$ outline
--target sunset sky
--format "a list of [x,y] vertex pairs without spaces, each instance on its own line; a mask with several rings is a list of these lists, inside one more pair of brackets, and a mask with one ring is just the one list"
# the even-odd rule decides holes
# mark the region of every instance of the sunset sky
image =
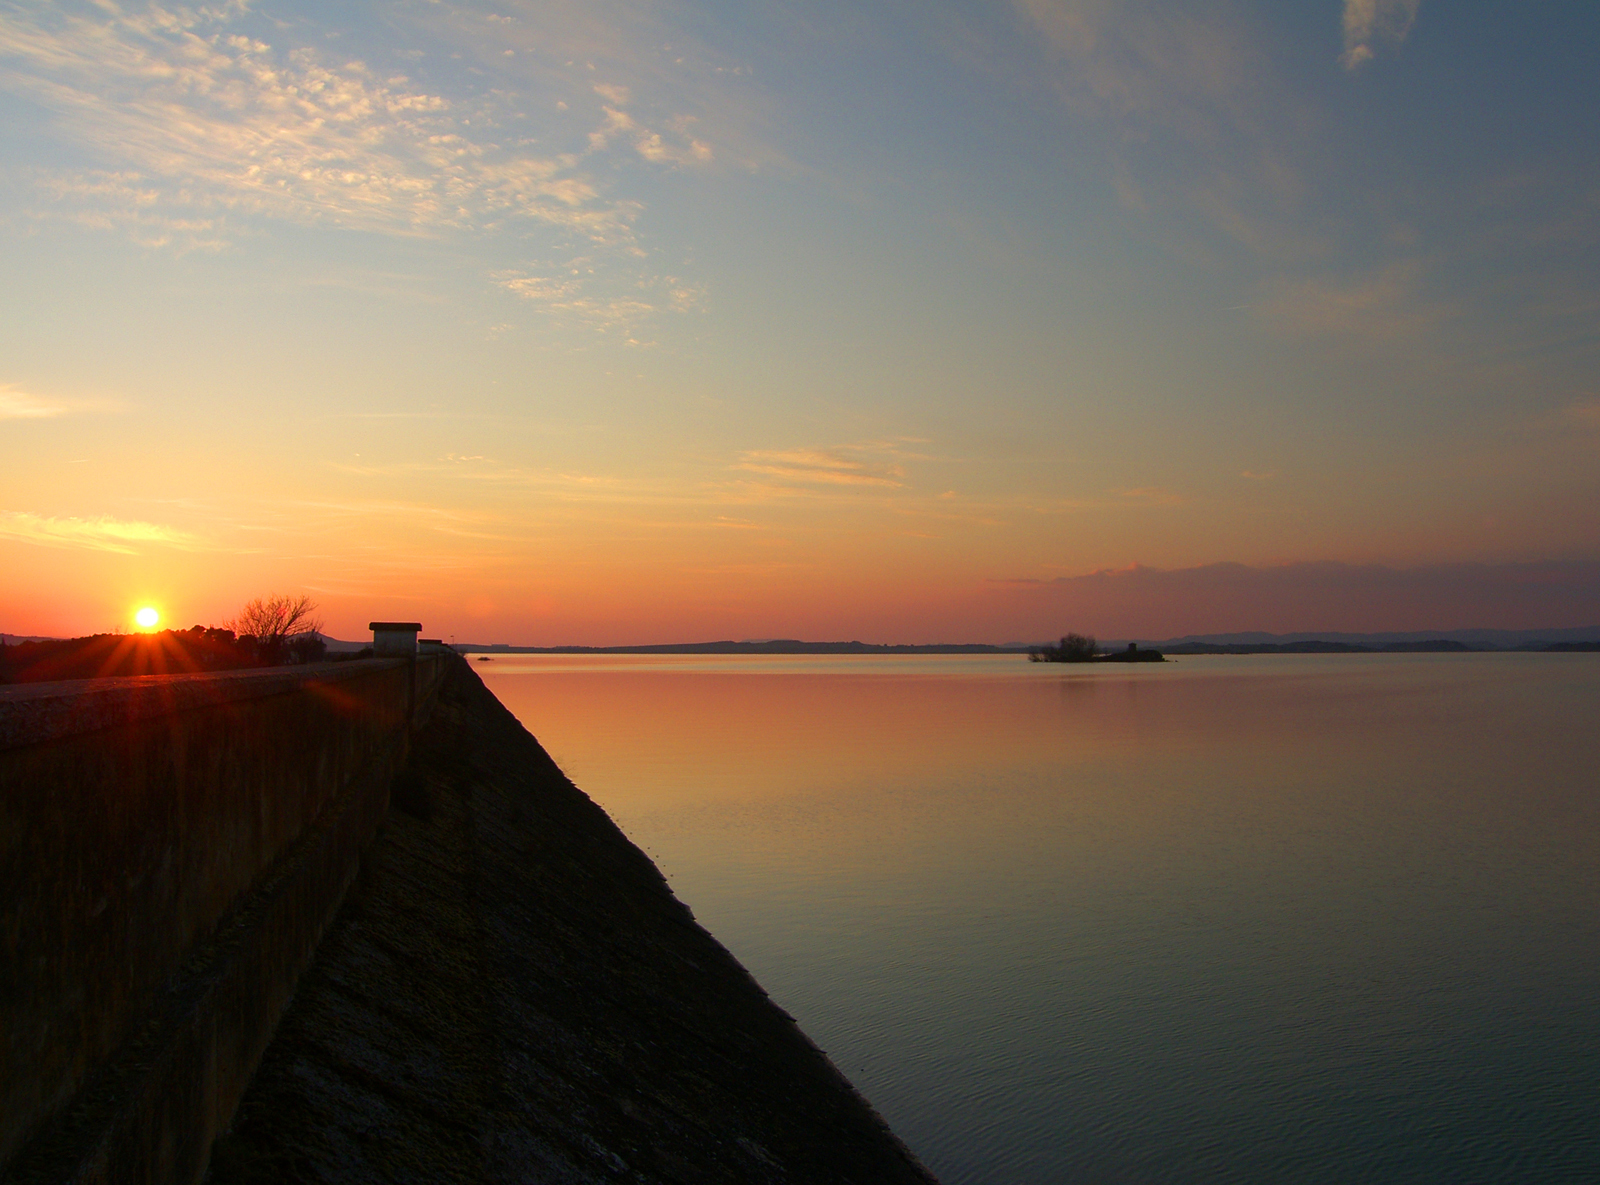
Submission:
[[895,642],[1040,640],[1074,628],[1113,637],[1230,630],[1361,630],[1600,625],[1600,4],[1411,0],[1148,2],[1141,0],[629,0],[165,5],[0,2],[0,632],[66,635],[125,628],[147,603],[175,625],[219,623],[255,594],[310,592],[335,636],[359,638],[372,617],[420,620],[427,635],[542,645],[787,637]]

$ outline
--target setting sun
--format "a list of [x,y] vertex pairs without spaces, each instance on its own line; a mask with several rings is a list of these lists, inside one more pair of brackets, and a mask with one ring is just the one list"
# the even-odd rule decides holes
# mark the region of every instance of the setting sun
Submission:
[[151,607],[142,607],[135,613],[135,621],[140,628],[149,629],[155,626],[160,618],[158,611]]

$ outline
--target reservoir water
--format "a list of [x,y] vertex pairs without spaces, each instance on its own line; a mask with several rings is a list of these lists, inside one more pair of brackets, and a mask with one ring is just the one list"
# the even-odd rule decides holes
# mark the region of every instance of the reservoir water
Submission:
[[503,656],[474,667],[568,773],[657,862],[678,895],[827,1052],[945,1184],[1083,1181],[1459,1181],[1600,1179],[1600,655],[1207,656],[1160,665],[1063,667],[1007,657],[793,658]]

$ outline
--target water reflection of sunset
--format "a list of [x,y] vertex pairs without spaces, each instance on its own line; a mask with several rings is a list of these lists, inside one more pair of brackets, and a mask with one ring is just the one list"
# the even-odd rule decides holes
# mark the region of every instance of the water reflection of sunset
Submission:
[[[618,802],[660,803],[721,798],[778,797],[846,776],[864,783],[921,779],[984,770],[1002,756],[1008,766],[1066,771],[1085,766],[1112,769],[1134,762],[1176,761],[1221,748],[1245,764],[1293,760],[1314,765],[1311,754],[1377,745],[1385,735],[1401,737],[1431,708],[1426,695],[1442,664],[1437,657],[1396,658],[1370,677],[1324,681],[1322,674],[1354,673],[1345,656],[1287,662],[1276,657],[1195,659],[1158,668],[1073,670],[1029,665],[1018,658],[765,659],[515,656],[479,668],[497,695],[542,739],[581,787],[587,771],[606,779],[605,793]],[[1516,685],[1534,672],[1503,670],[1497,676]]]
[[[1449,1137],[1466,1148],[1471,1129],[1561,1148],[1560,1115],[1509,1127],[1494,1109],[1509,1092],[1536,1097],[1547,1070],[1592,1082],[1596,920],[1593,871],[1600,815],[1591,787],[1600,745],[1588,720],[1597,667],[1585,654],[1199,658],[1152,669],[1060,673],[1002,659],[789,662],[499,657],[477,669],[574,779],[656,860],[675,890],[854,1079],[913,1146],[961,1180],[1113,1178],[1133,1147],[1161,1146],[1165,1180],[1221,1158],[1210,1179],[1284,1177],[1250,1158],[1358,1148],[1401,1095],[1464,1117]],[[1500,1061],[1484,1053],[1532,1044],[1538,1052]],[[1335,1093],[1356,1101],[1331,1110],[1318,1101]]]
[[[970,846],[1015,842],[1010,825],[991,816],[1027,809],[1034,841],[1078,851],[1086,866],[1101,864],[1111,835],[1122,858],[1148,845],[1150,866],[1168,866],[1194,835],[1225,827],[1240,835],[1294,832],[1311,844],[1349,829],[1372,780],[1349,772],[1376,763],[1401,785],[1436,785],[1442,773],[1437,751],[1475,754],[1480,773],[1521,754],[1519,770],[1501,769],[1502,777],[1535,775],[1525,738],[1533,732],[1561,736],[1559,721],[1441,715],[1436,688],[1463,670],[1463,658],[1396,658],[1358,668],[1343,657],[1293,659],[1200,659],[1158,668],[1061,674],[1012,659],[804,659],[776,665],[758,660],[522,657],[482,667],[493,691],[533,730],[568,774],[643,843],[664,827],[694,848],[707,876],[768,850],[789,869],[777,878],[807,877],[821,847],[836,849],[828,860],[873,878],[878,825],[893,816],[898,859],[944,865],[953,877],[970,862]],[[1502,658],[1493,676],[1502,694],[1550,675]],[[1507,805],[1491,797],[1478,807],[1498,815]],[[781,853],[798,845],[813,850],[795,859]],[[1416,736],[1433,735],[1435,746],[1418,750]],[[1335,798],[1348,811],[1334,823]]]

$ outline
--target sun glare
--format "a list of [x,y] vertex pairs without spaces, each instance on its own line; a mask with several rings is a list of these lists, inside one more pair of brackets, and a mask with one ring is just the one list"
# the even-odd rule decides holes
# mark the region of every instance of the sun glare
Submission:
[[135,620],[140,628],[149,629],[155,626],[161,617],[155,608],[149,607],[142,607],[135,613]]

